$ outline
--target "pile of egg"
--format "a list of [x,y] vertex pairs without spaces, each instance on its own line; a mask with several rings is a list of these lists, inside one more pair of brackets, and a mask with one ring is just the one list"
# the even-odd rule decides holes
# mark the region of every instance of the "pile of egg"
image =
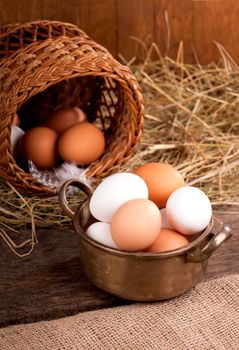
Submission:
[[206,228],[210,221],[212,216],[212,209],[210,201],[206,194],[198,188],[186,184],[181,174],[174,168],[170,165],[165,163],[147,163],[135,169],[132,173],[127,172],[113,174],[104,179],[95,190],[90,200],[89,206],[91,214],[97,221],[87,228],[86,234],[100,243],[116,249],[135,252],[139,251],[150,252],[160,252],[177,249],[186,245],[196,237]]
[[29,159],[41,170],[50,169],[57,166],[63,161],[82,166],[88,165],[96,160],[103,154],[105,147],[105,140],[104,135],[100,129],[95,125],[87,122],[87,118],[84,112],[79,107],[64,107],[56,110],[37,126],[30,129],[25,132],[20,128],[20,121],[17,115],[14,119],[11,131],[11,142],[12,152],[17,162],[27,165]]

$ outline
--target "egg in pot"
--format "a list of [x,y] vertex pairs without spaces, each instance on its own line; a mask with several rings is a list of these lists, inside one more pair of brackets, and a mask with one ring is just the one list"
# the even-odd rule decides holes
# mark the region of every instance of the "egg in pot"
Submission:
[[110,223],[110,229],[113,241],[121,249],[127,251],[141,251],[152,245],[155,240],[156,239],[161,227],[161,216],[158,207],[150,200],[142,198],[137,198],[128,201],[121,205],[114,214]]
[[107,177],[98,185],[93,194],[90,200],[89,207],[92,215],[98,220],[110,223],[114,214],[119,207],[126,202],[132,199],[141,198],[148,199],[148,189],[144,181],[138,175],[131,173],[124,172],[111,175]]
[[174,168],[170,164],[151,162],[153,163],[148,163],[141,166],[135,169],[134,173],[141,177],[146,183],[148,187],[149,191],[149,199],[156,203],[159,208],[164,208],[169,197],[173,191],[180,187],[184,186],[184,180],[181,174]]
[[203,191],[198,188],[191,186],[185,186],[180,188],[179,188],[172,193],[169,198],[166,205],[166,211],[167,217],[170,223],[176,230],[185,235],[193,235],[198,233],[205,229],[209,223],[211,219],[212,215],[212,207],[209,199]]
[[96,222],[92,224],[87,228],[86,234],[93,239],[100,243],[113,248],[118,248],[114,241],[113,241],[110,230],[110,226],[108,223],[100,222]]
[[[90,200],[89,207],[91,213],[96,219],[105,221],[109,223],[107,227],[107,235],[111,238],[118,248],[124,251],[141,251],[155,253],[178,249],[185,246],[194,240],[202,231],[208,225],[212,215],[212,211],[210,201],[204,192],[199,189],[185,184],[183,178],[174,168],[167,164],[157,163],[149,163],[137,169],[134,173],[116,173],[105,178],[98,186],[95,190]],[[101,235],[99,231],[99,236],[94,236],[100,242]]]
[[158,235],[156,239],[153,243],[147,250],[147,251],[152,253],[163,252],[170,250],[174,250],[182,247],[188,244],[189,242],[187,238],[179,233],[177,231],[166,228],[161,228]]

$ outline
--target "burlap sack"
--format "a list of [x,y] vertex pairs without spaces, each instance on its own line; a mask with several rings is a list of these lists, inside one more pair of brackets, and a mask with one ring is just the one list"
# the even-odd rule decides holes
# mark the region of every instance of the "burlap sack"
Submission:
[[96,349],[113,350],[139,350],[143,349],[160,350],[239,350],[239,274],[199,284],[196,288],[180,297],[168,301],[153,303],[137,303],[130,306],[118,307],[87,312],[57,320],[24,325],[11,326],[0,330],[0,350],[73,350],[77,349],[92,350]]

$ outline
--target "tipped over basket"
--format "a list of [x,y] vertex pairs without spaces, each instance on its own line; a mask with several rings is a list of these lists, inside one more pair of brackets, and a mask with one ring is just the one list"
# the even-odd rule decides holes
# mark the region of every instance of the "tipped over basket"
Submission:
[[117,170],[121,164],[128,160],[139,144],[142,132],[144,109],[142,95],[138,83],[129,68],[119,63],[105,48],[98,44],[77,27],[71,24],[54,21],[37,21],[24,24],[4,26],[1,31],[0,64],[1,83],[0,136],[0,176],[8,181],[25,193],[43,195],[55,194],[54,190],[40,184],[29,173],[25,171],[16,163],[11,150],[11,128],[15,114],[19,116],[23,130],[27,130],[37,125],[37,123],[59,107],[79,106],[88,115],[88,121],[97,125],[104,133],[106,141],[106,149],[101,158],[91,164],[86,171],[86,176],[96,181]]

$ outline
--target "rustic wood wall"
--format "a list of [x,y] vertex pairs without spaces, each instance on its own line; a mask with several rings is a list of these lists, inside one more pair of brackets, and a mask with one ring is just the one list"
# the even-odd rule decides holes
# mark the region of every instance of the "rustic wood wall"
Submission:
[[231,55],[239,63],[239,46],[238,42],[239,30],[239,0],[233,0],[68,0],[64,1],[54,0],[0,0],[0,23],[5,24],[11,22],[22,22],[39,19],[54,19],[73,23],[78,25],[99,43],[108,48],[116,58],[119,53],[128,60],[135,56],[143,57],[145,48],[153,41],[159,46],[162,54],[168,53],[172,58],[176,57],[180,41],[184,41],[184,59],[188,62],[194,62],[196,55],[201,63],[207,63],[218,60],[219,54],[214,42],[219,42]]

